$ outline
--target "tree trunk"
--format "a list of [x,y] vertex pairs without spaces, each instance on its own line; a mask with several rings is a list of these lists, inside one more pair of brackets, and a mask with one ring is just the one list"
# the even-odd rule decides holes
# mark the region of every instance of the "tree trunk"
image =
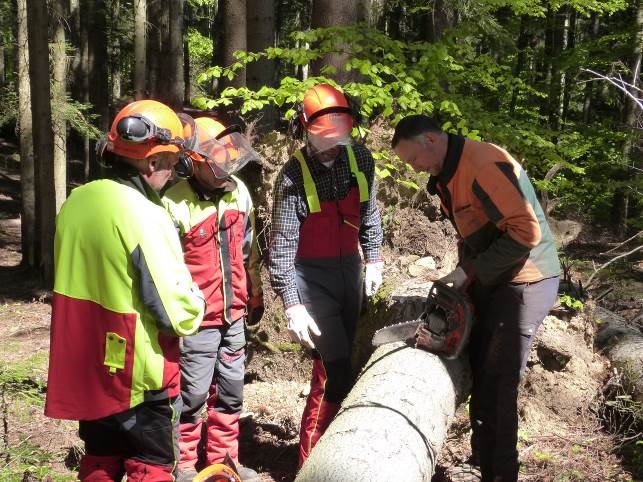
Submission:
[[162,34],[163,0],[152,0],[147,5],[146,13],[147,29],[146,44],[147,88],[144,97],[156,97],[156,93],[162,89],[161,59],[162,45]]
[[0,87],[4,86],[6,82],[5,65],[5,56],[4,31],[5,31],[4,18],[0,19]]
[[[573,9],[572,10],[569,17],[569,26],[567,34],[567,42],[565,48],[567,50],[571,50],[575,48],[576,42],[577,10]],[[566,78],[566,74],[563,73],[564,77],[562,102],[561,117],[564,122],[567,118],[572,90],[571,80]]]
[[[312,451],[310,456],[297,476],[296,481],[368,482],[375,480],[430,481],[435,468],[436,457],[442,445],[458,404],[464,400],[470,390],[470,370],[466,356],[447,361],[425,351],[409,347],[401,342],[380,346],[370,357],[358,377],[356,384],[343,402],[338,414]],[[365,341],[370,346],[373,331],[385,325],[417,319],[423,311],[427,293],[432,283],[418,279],[408,280],[397,286],[388,299],[382,293],[377,306],[369,306],[370,312],[361,320],[356,339],[356,348],[353,361],[355,366],[361,366]],[[445,269],[454,264],[455,252],[448,244],[443,251],[438,247],[435,252]]]
[[168,67],[168,73],[167,77],[168,85],[166,100],[167,104],[174,109],[180,110],[184,104],[184,95],[185,87],[183,53],[183,35],[184,13],[184,0],[170,0],[169,7],[168,44],[166,49],[164,49],[164,57],[167,61]]
[[[513,77],[519,78],[525,66],[526,55],[525,50],[527,46],[528,38],[526,25],[528,20],[527,15],[522,15],[520,20],[519,37],[518,35],[517,46],[518,52],[516,62],[513,71]],[[509,110],[510,115],[514,115],[518,94],[519,92],[517,87],[513,87]]]
[[[356,0],[340,2],[332,0],[314,0],[313,4],[311,28],[318,28],[344,26],[355,24],[358,19],[358,5]],[[331,54],[319,59],[311,62],[311,71],[312,75],[320,75],[322,68],[327,65],[335,67],[336,73],[330,76],[339,83],[345,83],[349,81],[353,78],[353,73],[344,71],[343,66],[349,58],[346,54]],[[340,49],[344,46],[341,45],[335,45]]]
[[596,309],[595,317],[601,320],[595,339],[596,348],[600,350],[610,361],[613,367],[619,370],[623,378],[624,387],[635,402],[643,403],[643,356],[643,336],[640,331],[631,325],[622,317],[606,309],[600,307]]
[[29,66],[32,107],[33,135],[36,182],[36,202],[37,236],[35,245],[36,265],[41,268],[45,287],[51,287],[53,282],[53,242],[55,226],[56,205],[54,175],[52,117],[51,113],[48,36],[48,15],[46,3],[32,1],[27,3],[29,46]]
[[54,0],[52,4],[53,21],[52,56],[52,126],[54,137],[54,149],[53,153],[54,171],[55,208],[57,214],[66,198],[67,137],[67,124],[64,114],[66,102],[67,70],[66,39],[65,28],[68,19],[67,0]]
[[32,131],[31,99],[29,79],[29,57],[27,27],[27,13],[26,0],[17,0],[17,21],[18,27],[17,31],[18,75],[18,118],[21,174],[21,228],[22,264],[31,267],[35,267],[37,257],[34,251],[35,242],[36,204],[34,170],[34,153]]
[[567,46],[570,13],[566,10],[555,15],[553,35],[552,52],[553,56],[552,63],[548,104],[549,127],[555,131],[560,129],[560,123],[562,115],[563,103],[563,96],[565,81],[565,72],[561,70],[562,54]]
[[[637,147],[637,142],[640,142],[640,135],[642,126],[636,124],[640,110],[634,98],[641,98],[639,89],[640,83],[639,79],[643,54],[643,3],[639,0],[636,7],[632,28],[633,36],[632,52],[630,64],[630,77],[627,82],[631,85],[630,93],[633,97],[626,96],[623,109],[623,119],[630,131],[628,138],[625,143],[623,149],[624,166],[619,176],[626,184],[630,184],[635,176],[633,167],[639,168],[633,165],[636,158],[634,151]],[[614,208],[617,235],[622,239],[625,237],[627,229],[627,219],[629,215],[629,185],[617,188],[615,193]]]
[[[121,97],[122,85],[121,58],[121,44],[122,40],[120,35],[116,32],[114,26],[118,24],[120,16],[120,0],[112,0],[112,6],[111,10],[110,23],[112,31],[110,34],[111,48],[110,66],[111,70],[111,93],[109,103],[110,106],[114,106]],[[107,117],[112,117],[110,112]]]
[[[583,112],[582,117],[584,123],[588,123],[590,120],[592,112],[592,102],[594,94],[594,86],[595,82],[587,82],[584,89]],[[590,36],[589,41],[598,38],[600,23],[600,18],[597,13],[593,13],[590,20],[591,26]]]
[[[233,55],[235,51],[246,51],[247,47],[246,0],[220,0],[219,7],[221,18],[221,28],[220,57],[221,61],[220,66],[228,67],[235,63],[236,61]],[[241,70],[237,70],[232,80],[222,79],[223,86],[231,86],[236,88],[246,86],[246,72],[244,68]]]
[[134,38],[134,94],[136,101],[145,97],[146,87],[146,18],[147,4],[146,0],[134,0],[134,21],[135,25]]
[[[109,96],[108,69],[109,61],[107,53],[108,40],[107,35],[106,15],[107,11],[105,0],[91,0],[92,7],[89,19],[89,40],[88,60],[89,100],[93,107],[93,112],[98,115],[97,124],[100,131],[107,132],[109,124]],[[100,167],[92,143],[90,150],[90,178],[94,179],[100,175]]]
[[426,40],[430,42],[436,42],[441,40],[443,35],[444,31],[454,26],[454,19],[453,6],[450,2],[446,2],[443,0],[433,0],[431,9],[427,17],[426,33],[425,36]]
[[400,342],[385,345],[376,350],[363,370],[356,384],[342,404],[340,411],[312,451],[297,477],[296,482],[327,480],[337,482],[368,482],[375,480],[430,481],[435,469],[435,463],[458,405],[465,398],[469,385],[468,362],[461,360],[445,361],[430,353],[409,347]]
[[[183,39],[183,66],[184,88],[183,98],[185,99],[185,103],[189,105],[192,97],[191,83],[189,46],[188,36],[186,34]],[[194,8],[189,2],[186,6],[184,24],[184,30],[187,31],[187,26],[191,26],[193,21],[192,10]]]
[[[247,48],[249,52],[259,52],[275,46],[276,38],[275,0],[247,0]],[[248,88],[257,90],[264,86],[271,87],[275,85],[275,73],[276,61],[271,59],[264,59],[248,64],[246,78]],[[276,109],[272,106],[267,106],[262,111],[262,116],[257,125],[258,131],[265,132],[273,129],[278,115]]]

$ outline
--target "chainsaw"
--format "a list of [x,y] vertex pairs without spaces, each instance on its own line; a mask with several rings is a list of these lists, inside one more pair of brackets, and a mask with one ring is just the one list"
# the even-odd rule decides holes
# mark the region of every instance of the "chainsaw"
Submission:
[[403,341],[409,345],[437,354],[447,359],[453,359],[457,357],[466,345],[470,334],[473,322],[473,307],[467,295],[439,281],[435,281],[428,294],[425,303],[424,310],[419,319],[385,327],[375,332],[372,341],[372,346],[380,346],[384,344],[399,341]]

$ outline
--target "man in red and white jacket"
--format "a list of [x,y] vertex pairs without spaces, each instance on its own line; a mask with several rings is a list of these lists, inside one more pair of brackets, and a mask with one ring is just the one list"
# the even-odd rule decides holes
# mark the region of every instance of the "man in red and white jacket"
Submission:
[[204,117],[193,120],[184,116],[186,124],[184,135],[191,138],[190,155],[181,159],[176,171],[185,177],[166,192],[162,200],[181,234],[185,261],[193,279],[203,292],[207,305],[203,323],[197,334],[182,339],[180,363],[181,373],[181,394],[184,404],[180,420],[180,453],[178,482],[191,481],[195,475],[204,411],[207,415],[206,461],[209,465],[223,462],[227,454],[231,457],[243,482],[259,481],[256,471],[238,464],[239,418],[242,407],[245,366],[245,323],[258,324],[263,312],[262,291],[259,270],[259,260],[254,225],[254,210],[248,189],[240,179],[232,175],[250,160],[257,160],[258,156],[241,133],[228,129],[213,119]]

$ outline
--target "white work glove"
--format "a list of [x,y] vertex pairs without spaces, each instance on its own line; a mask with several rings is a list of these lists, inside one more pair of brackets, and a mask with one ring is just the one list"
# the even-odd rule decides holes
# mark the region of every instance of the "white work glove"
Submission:
[[310,332],[316,336],[320,336],[321,332],[317,325],[304,306],[300,304],[291,306],[285,310],[286,315],[288,319],[288,330],[290,337],[293,342],[299,343],[311,349],[316,348],[310,336]]
[[384,262],[379,260],[378,262],[368,263],[366,264],[365,273],[365,292],[368,297],[373,296],[377,292],[380,287],[382,283],[382,277]]
[[447,285],[451,284],[455,290],[459,290],[469,282],[469,278],[465,271],[459,266],[457,268],[443,277],[438,280]]

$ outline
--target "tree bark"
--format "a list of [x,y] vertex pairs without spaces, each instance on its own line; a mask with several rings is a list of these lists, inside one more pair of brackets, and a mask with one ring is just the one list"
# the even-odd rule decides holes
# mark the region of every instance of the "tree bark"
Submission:
[[66,197],[67,134],[67,122],[64,115],[66,102],[67,72],[66,38],[65,27],[68,20],[67,0],[54,0],[52,4],[53,21],[52,56],[52,126],[54,137],[54,149],[53,154],[54,170],[55,212],[58,213]]
[[134,0],[134,20],[135,24],[134,39],[134,95],[136,100],[140,100],[145,96],[146,88],[146,73],[147,69],[146,62],[146,18],[147,4],[146,0]]
[[147,27],[146,46],[147,88],[144,97],[150,97],[157,98],[156,93],[162,89],[163,82],[162,81],[161,55],[162,49],[163,9],[163,0],[154,0],[147,3],[146,13]]
[[598,307],[595,313],[595,317],[601,320],[595,339],[596,346],[610,361],[613,367],[617,368],[623,376],[625,388],[635,402],[643,403],[643,356],[643,336],[639,330],[627,323],[625,319],[606,309]]
[[553,35],[552,52],[553,57],[552,62],[548,105],[549,127],[555,131],[559,129],[562,115],[563,105],[563,96],[565,81],[565,72],[561,70],[562,54],[567,47],[569,23],[570,17],[569,13],[566,9],[559,13],[555,14]]
[[17,0],[17,21],[18,27],[17,31],[18,75],[18,121],[20,153],[21,177],[21,228],[22,264],[31,267],[36,267],[36,255],[34,249],[35,243],[36,205],[34,169],[34,153],[32,131],[31,98],[29,79],[29,57],[27,27],[27,13],[26,0]]
[[[89,41],[88,60],[89,101],[93,106],[93,112],[98,115],[97,124],[100,131],[107,132],[109,125],[109,97],[108,69],[109,61],[107,51],[108,40],[107,35],[106,15],[107,11],[105,0],[92,0],[89,21],[88,43]],[[89,152],[91,160],[89,178],[94,179],[100,175],[100,165],[96,158],[92,142]]]
[[[319,28],[343,26],[347,26],[357,23],[359,15],[358,5],[356,0],[337,2],[333,0],[314,0],[313,3],[311,28]],[[353,78],[353,73],[344,71],[343,67],[348,59],[348,55],[342,53],[330,54],[320,59],[311,62],[311,75],[320,75],[322,68],[327,65],[335,67],[336,73],[330,76],[339,83],[345,83],[349,81]],[[344,47],[341,45],[336,45],[340,49]]]
[[[276,30],[275,5],[274,0],[247,0],[247,48],[249,52],[259,52],[276,45]],[[263,59],[256,62],[249,63],[247,67],[246,78],[248,88],[257,90],[264,86],[274,87],[275,79],[276,61],[271,59]],[[262,116],[257,125],[257,131],[264,132],[274,129],[278,114],[273,106],[268,106],[262,110]]]
[[425,36],[426,40],[430,42],[436,42],[441,40],[443,35],[444,31],[454,26],[454,17],[453,6],[450,2],[446,2],[443,0],[433,0],[432,3],[431,9],[427,17],[426,33]]
[[185,81],[184,77],[183,40],[184,10],[184,0],[170,0],[169,5],[168,46],[164,51],[168,66],[168,74],[167,78],[168,84],[166,99],[167,104],[174,109],[180,110],[184,104]]
[[457,407],[467,393],[469,384],[468,364],[462,360],[445,361],[430,353],[409,347],[399,342],[380,347],[371,357],[354,387],[342,404],[340,411],[312,451],[297,477],[296,482],[316,482],[322,480],[338,482],[369,482],[373,480],[430,481],[434,471],[437,455],[444,441]]
[[[115,28],[114,27],[119,22],[120,16],[120,0],[112,0],[112,6],[111,10],[110,23],[112,26],[112,31],[110,35],[111,47],[110,67],[111,71],[111,91],[109,105],[112,106],[116,104],[121,97],[122,83],[121,58],[121,36],[114,32]],[[112,117],[110,112],[107,117]]]
[[50,288],[53,283],[53,242],[55,226],[56,205],[54,175],[52,117],[51,113],[48,35],[48,14],[45,2],[27,2],[29,46],[29,64],[33,134],[36,182],[36,202],[37,236],[35,245],[36,265],[41,269],[45,286]]
[[[246,0],[220,0],[219,5],[219,12],[221,20],[220,26],[221,30],[220,52],[221,66],[228,67],[236,62],[233,53],[238,50],[247,51],[247,30],[246,17],[247,9]],[[246,86],[246,72],[244,68],[236,71],[235,75],[232,80],[221,79],[222,86],[231,86],[236,88]]]
[[[526,55],[525,50],[527,46],[528,39],[526,26],[528,19],[527,15],[522,15],[520,21],[519,33],[517,43],[518,54],[517,55],[516,63],[513,70],[513,77],[519,78],[525,66]],[[509,108],[510,115],[514,115],[518,94],[519,92],[516,86],[512,91],[512,95]]]
[[[594,94],[594,86],[595,82],[587,82],[584,91],[583,110],[582,114],[583,122],[586,123],[590,122],[592,111],[592,102]],[[596,13],[592,13],[590,23],[591,27],[589,41],[598,38],[600,23],[600,16]]]

